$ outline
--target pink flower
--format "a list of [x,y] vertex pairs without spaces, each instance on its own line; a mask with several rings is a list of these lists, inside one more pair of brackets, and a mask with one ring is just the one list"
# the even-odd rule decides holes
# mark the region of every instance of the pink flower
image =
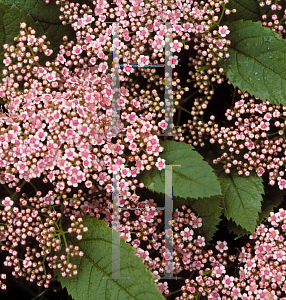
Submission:
[[216,43],[219,49],[222,49],[224,46],[226,42],[226,40],[224,39],[219,39]]
[[270,129],[270,123],[268,122],[261,121],[260,125],[258,127],[262,130],[269,131]]
[[143,67],[149,64],[150,63],[149,58],[148,56],[140,55],[139,59],[137,60],[138,66],[139,67]]
[[82,47],[80,45],[77,45],[73,46],[73,48],[72,53],[76,55],[80,55],[82,52]]
[[194,228],[198,228],[202,226],[202,218],[200,218],[196,216],[192,216],[191,221],[188,223]]
[[82,18],[80,19],[78,19],[75,23],[71,24],[78,29],[80,29],[84,24],[84,22]]
[[237,101],[235,104],[236,109],[237,108],[243,106],[243,105],[245,102],[245,100],[240,100],[241,101]]
[[160,156],[157,160],[156,164],[155,164],[158,169],[160,170],[165,169],[165,160],[160,158]]
[[165,120],[163,120],[159,122],[158,125],[161,129],[165,129]]
[[230,31],[229,31],[227,26],[225,24],[224,26],[220,26],[218,32],[222,37],[224,37],[230,33]]
[[228,250],[227,243],[226,241],[220,242],[222,241],[217,241],[217,245],[215,247],[216,249],[222,253],[223,253],[223,252]]
[[56,187],[61,190],[64,190],[65,186],[65,183],[63,182],[57,182],[57,183]]
[[264,119],[267,121],[270,121],[272,118],[272,114],[268,112],[264,115]]
[[224,283],[224,287],[228,289],[229,288],[233,287],[234,285],[233,280],[234,282],[234,277],[232,276],[225,275],[223,280],[222,281],[223,285]]
[[255,144],[251,141],[247,142],[245,142],[245,146],[250,150],[255,149]]
[[106,72],[108,68],[108,66],[107,62],[102,62],[104,63],[100,63],[98,69],[99,72],[106,73]]
[[184,30],[188,32],[191,32],[193,27],[193,24],[191,23],[185,23],[184,25],[183,23]]
[[180,233],[183,238],[181,239],[184,241],[191,241],[193,237],[194,232],[192,231],[194,230],[190,229],[188,227],[184,229],[185,230],[180,232]]
[[5,65],[6,66],[10,65],[12,62],[11,58],[9,56],[7,59],[6,57],[3,61],[3,62]]
[[29,257],[26,257],[23,261],[23,267],[26,268],[30,267],[32,264],[32,262],[31,262]]
[[175,41],[170,44],[171,50],[173,52],[180,52],[182,47],[183,47],[183,44],[177,40],[173,40]]
[[28,35],[27,40],[27,45],[29,46],[33,46],[33,45],[36,41],[36,39],[34,35]]
[[278,183],[279,189],[282,190],[286,188],[286,180],[285,179],[281,179]]
[[260,177],[264,174],[265,170],[264,168],[260,167],[258,167],[256,171],[258,176]]
[[149,253],[148,251],[144,251],[143,249],[139,248],[136,253],[136,255],[143,259],[143,262],[146,261],[150,260]]
[[256,104],[255,107],[255,111],[260,113],[261,115],[264,111],[265,113],[266,107],[267,106],[260,104]]
[[139,31],[136,32],[136,34],[139,38],[139,39],[143,40],[149,36],[149,32],[147,28],[143,27],[139,27]]
[[273,113],[273,117],[278,118],[280,117],[280,112],[277,110],[276,109]]
[[2,200],[2,204],[5,206],[5,210],[8,209],[10,209],[14,202],[12,201],[10,197],[6,197],[4,198],[6,199]]
[[168,290],[168,283],[167,282],[161,283],[162,282],[158,283],[158,288],[161,292],[162,294],[167,288]]
[[167,65],[173,67],[171,68],[175,68],[176,64],[177,66],[179,61],[178,58],[178,56],[174,55],[176,56],[170,56],[170,58],[167,63]]
[[213,272],[217,278],[221,277],[226,271],[224,266],[222,265],[218,266],[217,266],[213,268]]
[[204,247],[205,245],[205,238],[200,236],[200,234],[194,242],[200,247]]
[[128,75],[131,73],[134,73],[134,69],[131,65],[127,64],[124,64],[123,68],[124,72]]
[[84,23],[85,24],[89,24],[91,23],[96,19],[91,15],[84,14],[83,19],[82,19]]

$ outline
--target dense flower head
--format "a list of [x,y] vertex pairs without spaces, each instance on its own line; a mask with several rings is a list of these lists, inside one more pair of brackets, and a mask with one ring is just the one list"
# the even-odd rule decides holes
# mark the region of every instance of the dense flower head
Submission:
[[[285,262],[286,258],[285,245],[286,213],[284,209],[280,208],[276,213],[271,212],[266,221],[257,227],[254,234],[250,236],[250,243],[246,243],[241,249],[237,257],[239,263],[238,268],[237,276],[229,276],[226,272],[224,265],[220,267],[216,265],[212,270],[206,269],[201,271],[201,276],[185,281],[186,285],[182,287],[182,296],[176,298],[176,300],[187,299],[195,299],[195,295],[202,295],[207,297],[207,299],[223,299],[227,300],[236,299],[286,299],[285,272]],[[216,249],[221,249],[222,242],[218,242]]]
[[[7,100],[7,114],[2,117],[0,125],[2,133],[0,143],[3,150],[1,164],[2,171],[1,182],[4,183],[23,179],[27,181],[44,175],[44,180],[52,182],[60,190],[64,190],[65,186],[77,187],[83,181],[87,187],[91,187],[92,183],[102,186],[110,185],[112,175],[118,173],[119,189],[127,192],[137,174],[155,164],[153,157],[158,157],[163,148],[159,144],[159,140],[156,134],[165,130],[155,125],[153,114],[146,112],[147,106],[139,96],[130,100],[128,97],[132,92],[124,86],[120,86],[120,95],[119,107],[114,108],[122,110],[121,117],[114,109],[112,101],[114,92],[113,85],[113,77],[100,65],[77,69],[73,72],[61,64],[70,54],[68,50],[72,46],[72,42],[50,67],[40,67],[34,66],[31,74],[34,78],[29,81],[29,86],[22,92],[16,90],[17,85],[13,79],[7,76],[0,88],[0,95]],[[160,159],[156,164],[161,170],[164,166]],[[133,162],[133,166],[125,166],[127,160]],[[52,87],[58,87],[58,91],[51,91]],[[117,131],[123,134],[114,138]],[[147,155],[142,151],[145,147]],[[20,53],[11,50],[13,54]]]
[[[202,225],[202,219],[184,205],[180,210],[176,209],[173,213],[173,222],[172,227],[165,231],[162,225],[164,221],[163,216],[163,211],[156,208],[157,206],[153,199],[147,199],[140,202],[137,206],[131,205],[132,210],[122,210],[120,213],[120,227],[119,225],[120,236],[126,239],[136,250],[136,255],[138,255],[153,273],[156,282],[160,291],[165,294],[169,293],[167,282],[163,282],[163,275],[165,271],[179,276],[182,270],[193,271],[202,269],[207,262],[208,255],[204,255],[205,238],[198,234],[199,229]],[[173,253],[171,253],[166,246],[166,240],[170,241],[173,248]],[[113,225],[110,219],[110,225]],[[172,264],[166,263],[172,261]]]
[[[188,87],[182,88],[176,74],[173,78],[161,76],[154,65],[165,64],[172,69],[178,67],[180,54],[188,49],[191,40],[198,55],[191,61],[196,65],[195,72],[189,73],[196,81],[194,87],[206,96],[196,100],[204,110],[213,91],[209,87],[211,82],[222,82],[222,70],[215,67],[223,56],[228,57],[228,26],[218,24],[219,15],[231,12],[225,9],[226,0],[196,1],[183,0],[165,5],[158,0],[148,3],[138,0],[128,2],[116,0],[111,4],[104,0],[93,1],[93,8],[68,1],[55,1],[61,5],[61,23],[71,25],[77,35],[75,41],[68,41],[66,35],[54,61],[41,64],[42,59],[53,53],[45,36],[38,37],[36,31],[22,22],[19,36],[15,38],[16,46],[5,44],[3,82],[0,86],[0,96],[5,102],[5,110],[0,121],[0,145],[1,149],[0,172],[0,183],[16,189],[17,193],[1,200],[0,218],[3,223],[0,237],[2,250],[7,254],[4,265],[13,268],[12,274],[48,287],[52,269],[59,269],[63,277],[77,275],[77,266],[70,263],[70,257],[84,254],[76,247],[67,245],[64,234],[74,234],[79,241],[88,229],[82,223],[82,216],[89,214],[113,225],[117,217],[114,211],[115,204],[111,200],[113,191],[120,192],[112,200],[117,202],[123,217],[117,229],[122,237],[132,244],[137,254],[155,275],[159,290],[167,296],[169,292],[167,282],[158,282],[166,266],[169,273],[178,274],[183,271],[200,271],[197,281],[201,283],[203,274],[201,270],[206,267],[212,281],[224,276],[226,262],[222,257],[227,249],[226,242],[217,243],[217,256],[204,252],[205,238],[198,233],[203,220],[185,207],[174,212],[173,233],[162,231],[162,211],[156,209],[156,204],[152,199],[141,201],[135,189],[145,187],[136,177],[143,171],[156,167],[160,170],[165,169],[165,160],[159,157],[163,149],[160,145],[158,135],[163,134],[176,110],[170,103],[175,98],[174,105],[177,106]],[[19,197],[15,195],[21,191],[20,182],[32,184],[37,177],[54,186],[44,197],[40,191],[30,198],[24,193]],[[63,216],[70,218],[70,225],[64,233],[59,223]],[[164,240],[173,238],[173,253],[169,253]],[[261,130],[268,130],[269,116],[260,125]],[[125,206],[134,208],[133,220],[128,211],[121,209]],[[224,285],[232,287],[232,279],[226,277]],[[200,109],[193,109],[194,120],[201,113]],[[66,255],[57,255],[63,244]],[[67,199],[67,193],[78,191],[72,198]],[[267,237],[275,239],[277,231],[271,232]],[[79,187],[84,184],[87,195]],[[147,83],[141,82],[137,77],[142,77]],[[117,21],[112,24],[105,22],[107,20]],[[0,287],[4,289],[5,285],[0,282]],[[172,258],[172,264],[166,264]],[[25,250],[20,253],[20,246]],[[0,277],[5,280],[5,273]],[[151,249],[156,253],[150,254]]]
[[[50,190],[45,196],[39,190],[34,197],[28,197],[24,192],[20,198],[16,200],[14,206],[4,210],[0,211],[0,219],[2,224],[0,228],[1,234],[1,252],[6,255],[4,262],[5,267],[13,268],[12,275],[16,277],[23,277],[32,282],[36,280],[38,286],[44,285],[47,288],[52,277],[51,270],[57,268],[61,271],[63,276],[73,276],[77,274],[77,266],[70,263],[70,257],[77,255],[83,255],[79,248],[71,245],[67,245],[64,234],[60,229],[61,217],[63,216],[61,200],[63,197]],[[66,229],[70,234],[75,233],[78,240],[82,239],[82,234],[89,229],[82,224],[83,219],[78,216],[70,215],[70,227]],[[58,254],[64,241],[66,247],[66,255]],[[73,205],[74,208],[78,207],[81,201],[75,198]],[[6,197],[4,201],[9,203],[13,202],[10,197]],[[5,288],[4,284],[1,288]],[[25,251],[20,250],[25,248]]]
[[285,124],[284,117],[286,114],[284,106],[279,106],[271,104],[267,101],[263,102],[256,98],[252,98],[245,94],[236,102],[233,109],[228,109],[225,114],[230,126],[224,127],[214,126],[210,133],[211,136],[210,141],[212,143],[217,142],[223,152],[221,156],[213,161],[216,163],[223,163],[226,173],[230,172],[230,168],[235,168],[239,175],[244,175],[249,176],[252,171],[255,171],[258,176],[263,176],[267,172],[269,176],[269,184],[274,185],[276,181],[280,189],[286,188],[284,175],[285,169],[285,153],[286,145],[284,135]]

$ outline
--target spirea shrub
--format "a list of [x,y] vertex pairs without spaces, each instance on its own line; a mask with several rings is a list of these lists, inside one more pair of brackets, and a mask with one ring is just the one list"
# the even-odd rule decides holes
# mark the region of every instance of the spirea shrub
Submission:
[[0,288],[9,292],[9,281],[14,277],[23,279],[38,286],[36,298],[46,295],[53,281],[58,280],[74,300],[89,299],[285,299],[285,212],[284,208],[285,166],[285,53],[285,1],[206,0],[202,1],[179,0],[173,1],[110,0],[82,1],[26,1],[22,3],[14,1],[0,1],[1,20],[1,73],[0,163],[1,204],[0,214],[1,276]]

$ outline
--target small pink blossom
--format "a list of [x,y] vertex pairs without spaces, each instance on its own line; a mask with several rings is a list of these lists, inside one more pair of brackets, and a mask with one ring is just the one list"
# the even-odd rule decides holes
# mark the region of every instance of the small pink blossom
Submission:
[[261,121],[260,125],[258,127],[262,130],[269,131],[270,129],[270,123],[268,122]]
[[265,112],[266,108],[266,106],[261,104],[256,104],[255,107],[255,111],[261,114],[264,112]]
[[194,242],[200,247],[204,247],[205,245],[205,238],[199,235],[195,241]]
[[14,202],[10,197],[5,197],[4,201],[3,199],[2,202],[2,203],[5,207],[5,209],[10,209]]
[[223,252],[228,250],[227,243],[226,241],[217,241],[217,245],[215,247],[216,249],[222,253],[223,253]]
[[278,181],[278,185],[280,190],[286,189],[286,180],[284,179],[280,179],[282,180]]
[[222,265],[218,266],[217,266],[213,268],[213,273],[215,274],[216,278],[218,278],[222,276],[226,271],[224,266]]
[[174,52],[180,52],[182,47],[183,47],[183,44],[177,40],[174,40],[174,42],[171,42],[170,47],[171,47],[171,51]]
[[272,114],[268,112],[264,115],[264,119],[267,121],[270,121],[272,118]]
[[3,61],[4,65],[7,66],[11,64],[12,62],[11,58],[9,56],[7,59],[6,57]]
[[258,167],[256,171],[258,176],[260,176],[260,177],[264,174],[265,170],[264,168],[260,167]]
[[193,235],[194,233],[192,229],[189,229],[188,227],[184,229],[185,230],[180,232],[180,233],[182,237],[182,240],[185,241],[191,241],[193,239]]
[[279,110],[275,110],[273,113],[273,117],[275,118],[279,118],[280,117],[280,113]]
[[224,37],[230,33],[230,31],[229,31],[227,26],[225,24],[224,26],[220,26],[218,32],[222,37]]
[[220,40],[217,40],[216,44],[220,50],[221,49],[222,49],[226,43],[226,40],[224,39],[219,39]]
[[155,163],[156,167],[160,170],[165,169],[165,159],[161,159],[160,156],[157,160],[156,165]]
[[76,55],[80,55],[82,52],[82,47],[80,45],[77,45],[73,46],[73,48],[72,53]]
[[245,100],[238,100],[240,101],[235,102],[235,107],[237,108],[243,106],[245,102]]
[[134,69],[131,65],[127,64],[124,64],[123,68],[124,72],[128,75],[130,75],[130,73],[134,73]]
[[26,257],[23,261],[23,267],[26,268],[30,267],[32,264],[32,263],[29,257]]
[[140,55],[139,59],[137,60],[138,66],[139,67],[143,67],[149,64],[150,63],[149,58],[148,56]]
[[176,64],[177,66],[179,61],[178,56],[174,55],[175,56],[170,56],[169,61],[168,59],[167,65],[172,66],[170,67],[175,68]]

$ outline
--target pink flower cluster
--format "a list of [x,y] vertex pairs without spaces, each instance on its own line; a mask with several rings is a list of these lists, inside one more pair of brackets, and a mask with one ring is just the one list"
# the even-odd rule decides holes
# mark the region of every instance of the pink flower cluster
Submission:
[[[247,242],[246,247],[242,247],[238,257],[239,265],[238,272],[238,276],[234,276],[224,275],[226,272],[224,268],[213,267],[209,276],[206,271],[200,271],[200,275],[194,279],[185,281],[186,285],[182,287],[183,293],[181,297],[177,297],[176,300],[187,299],[195,299],[195,295],[199,294],[207,297],[208,300],[228,300],[239,299],[246,300],[263,299],[265,300],[286,299],[286,292],[285,275],[286,267],[285,263],[286,259],[285,237],[286,225],[286,211],[281,208],[277,213],[271,212],[266,223],[258,226],[254,234],[248,238],[254,241],[253,245]],[[227,256],[225,251],[222,256]]]
[[[13,268],[12,274],[48,287],[51,277],[46,271],[46,263],[50,269],[60,269],[63,276],[77,275],[77,267],[69,262],[70,257],[84,254],[76,247],[68,246],[59,222],[63,215],[70,217],[71,225],[67,230],[68,234],[74,233],[79,241],[88,229],[83,225],[81,216],[87,213],[111,223],[113,204],[111,200],[112,192],[118,191],[119,206],[139,207],[133,212],[138,219],[132,220],[128,211],[124,211],[120,232],[137,250],[137,255],[141,257],[158,280],[171,256],[163,244],[164,235],[171,237],[171,233],[162,231],[157,233],[157,227],[162,225],[162,211],[157,211],[155,201],[149,200],[140,202],[135,188],[144,186],[136,177],[144,170],[150,170],[154,165],[160,170],[165,169],[165,160],[159,157],[163,149],[160,145],[158,135],[165,132],[166,123],[163,119],[166,109],[162,96],[167,79],[157,74],[156,68],[144,68],[148,65],[166,62],[163,53],[168,59],[167,65],[173,68],[178,65],[181,51],[189,49],[189,44],[192,40],[198,53],[212,67],[226,54],[229,42],[225,38],[229,31],[227,27],[218,25],[218,14],[222,11],[229,15],[230,10],[224,10],[227,0],[194,1],[184,0],[166,4],[158,0],[148,3],[138,0],[127,1],[115,0],[112,6],[105,0],[93,1],[93,7],[65,1],[56,1],[60,6],[62,24],[71,24],[76,33],[76,41],[70,41],[65,37],[55,60],[40,65],[40,53],[49,56],[53,53],[45,36],[37,37],[36,31],[22,23],[16,46],[4,45],[4,78],[0,88],[0,96],[5,102],[5,112],[0,121],[0,184],[7,184],[10,189],[16,186],[16,195],[3,199],[0,214],[2,224],[1,231],[1,250],[7,253],[4,265]],[[212,252],[204,253],[201,248],[205,245],[205,239],[196,232],[202,224],[202,220],[184,206],[184,212],[175,211],[174,216],[174,262],[167,271],[178,274],[182,271],[200,270],[207,265],[211,265],[217,277],[225,273],[223,255],[219,253],[213,259]],[[32,184],[37,177],[54,186],[54,190],[43,197],[41,191],[37,191],[35,196],[17,195],[21,190],[20,182]],[[181,81],[175,76],[173,85],[178,89],[165,91],[175,97],[175,107],[188,88],[182,89],[176,84]],[[158,288],[168,295],[168,284],[160,282]],[[224,242],[218,242],[217,251],[222,252],[227,248]],[[66,255],[56,255],[64,243]],[[153,258],[149,252],[153,248],[159,255]],[[84,185],[89,190],[87,195],[79,188]],[[74,189],[78,192],[71,198],[66,197]],[[116,85],[115,72],[119,76],[120,86]],[[140,76],[147,80],[147,84],[137,80]],[[115,20],[116,24],[105,23],[107,19]],[[22,255],[18,250],[22,247],[26,248]],[[27,246],[31,239],[36,246]],[[219,79],[211,72],[209,78]],[[112,51],[115,56],[111,65]],[[171,115],[176,111],[171,107]]]
[[248,94],[244,94],[239,101],[235,102],[234,108],[226,110],[226,117],[230,127],[221,127],[214,125],[210,132],[210,143],[218,143],[223,151],[222,155],[213,162],[218,163],[222,162],[226,173],[230,172],[231,168],[235,168],[239,175],[244,175],[249,176],[251,171],[256,171],[258,176],[262,176],[267,171],[269,175],[269,184],[274,185],[276,180],[280,189],[286,188],[285,171],[285,157],[286,145],[284,133],[286,123],[284,119],[286,114],[286,107],[272,104],[267,101],[262,103],[259,99],[250,98]]
[[[158,126],[154,126],[153,115],[144,111],[145,107],[139,99],[129,99],[130,92],[124,85],[120,89],[120,101],[121,117],[115,125],[112,103],[113,83],[111,74],[107,74],[101,65],[94,67],[77,69],[72,73],[64,64],[72,55],[68,45],[66,50],[62,49],[52,67],[40,67],[34,66],[30,75],[36,78],[29,81],[29,85],[22,94],[14,89],[18,86],[13,77],[6,77],[0,88],[0,95],[10,104],[6,106],[9,113],[0,120],[1,133],[0,144],[3,150],[1,154],[1,167],[3,171],[1,177],[1,184],[22,179],[27,181],[44,175],[44,182],[49,181],[56,185],[57,189],[63,191],[66,185],[76,187],[83,181],[88,189],[94,184],[106,187],[109,192],[113,190],[111,179],[112,175],[117,173],[118,187],[124,198],[131,194],[128,191],[134,179],[142,170],[151,168],[155,163],[152,158],[157,157],[163,149],[159,144],[159,138],[155,135],[159,130]],[[22,33],[16,49],[6,46],[12,57],[19,56],[26,51],[25,44],[28,40],[29,34]],[[19,65],[11,62],[8,68],[15,72],[19,70]],[[164,168],[164,160],[160,159],[156,164],[160,170]],[[121,134],[114,138],[113,132],[118,129]],[[60,88],[50,92],[51,88]],[[130,164],[126,165],[127,160]]]
[[[16,277],[22,277],[31,282],[37,281],[38,286],[44,285],[47,289],[49,285],[52,275],[50,270],[55,269],[60,269],[63,276],[72,276],[78,273],[76,265],[71,264],[70,257],[77,255],[82,256],[83,252],[76,246],[68,245],[65,238],[65,233],[60,230],[61,226],[60,224],[62,215],[60,211],[61,197],[52,191],[49,191],[44,197],[40,191],[37,191],[36,196],[28,198],[24,192],[18,201],[21,208],[15,206],[11,208],[13,201],[10,197],[6,197],[3,203],[5,210],[0,210],[0,218],[1,222],[0,231],[1,251],[6,254],[4,262],[4,266],[13,268],[12,275]],[[81,240],[82,234],[89,229],[82,224],[83,219],[70,214],[70,227],[66,229],[69,234],[76,233],[76,239]],[[62,247],[61,243],[64,243],[66,254],[59,255],[58,252]],[[0,283],[1,289],[5,289],[7,285]],[[73,206],[76,208],[80,202],[76,201]],[[5,279],[5,274],[1,274],[1,279]],[[63,205],[68,206],[67,200]]]

